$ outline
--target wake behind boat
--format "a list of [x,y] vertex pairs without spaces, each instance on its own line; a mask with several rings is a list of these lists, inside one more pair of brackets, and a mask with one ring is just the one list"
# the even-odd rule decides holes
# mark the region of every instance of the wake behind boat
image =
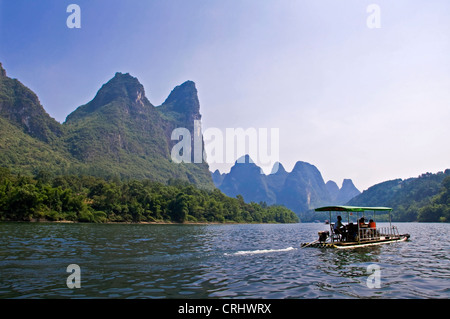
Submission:
[[[397,227],[392,225],[391,218],[392,208],[386,207],[366,207],[344,206],[327,206],[314,209],[317,212],[330,212],[330,220],[332,220],[332,212],[342,213],[346,213],[347,221],[347,225],[343,225],[342,216],[338,215],[335,219],[337,223],[330,223],[330,231],[321,231],[318,233],[319,237],[316,241],[301,244],[301,248],[310,247],[319,247],[344,249],[378,245],[409,240],[410,234],[399,234]],[[375,212],[380,212],[389,213],[389,226],[381,227],[376,227],[375,216]],[[367,212],[373,212],[373,216],[367,224],[365,220]],[[354,212],[356,216],[356,223],[350,222],[350,216],[354,217]]]
[[287,247],[289,248],[277,249],[268,249],[254,250],[240,251],[233,253],[226,253],[223,255],[228,256],[232,256],[247,255],[264,254],[278,252],[285,252],[297,249],[293,247]]

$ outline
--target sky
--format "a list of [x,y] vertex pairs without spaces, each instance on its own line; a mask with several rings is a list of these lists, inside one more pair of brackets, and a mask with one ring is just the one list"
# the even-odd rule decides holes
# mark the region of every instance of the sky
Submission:
[[[129,73],[138,78],[145,88],[148,99],[155,106],[162,104],[174,87],[188,80],[194,81],[198,91],[203,130],[214,129],[222,131],[235,128],[263,130],[278,129],[278,159],[289,172],[298,160],[311,163],[319,169],[325,181],[333,180],[340,186],[344,178],[351,178],[358,189],[362,191],[375,184],[391,179],[415,177],[427,172],[435,173],[450,168],[450,58],[450,1],[446,0],[320,0],[57,0],[0,0],[0,61],[10,77],[17,78],[36,93],[47,112],[60,123],[79,106],[92,100],[99,88],[118,72]],[[80,28],[69,28],[66,21],[73,12],[66,9],[72,3],[80,7]],[[210,169],[228,172],[233,163],[210,163]]]

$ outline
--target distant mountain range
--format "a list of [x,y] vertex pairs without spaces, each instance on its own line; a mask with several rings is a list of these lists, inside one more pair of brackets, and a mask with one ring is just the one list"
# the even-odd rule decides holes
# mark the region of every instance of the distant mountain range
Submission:
[[241,195],[246,202],[264,202],[269,205],[276,204],[285,206],[298,214],[309,210],[320,205],[335,204],[344,204],[354,197],[361,193],[354,185],[350,179],[345,179],[340,189],[335,182],[331,181],[325,183],[320,172],[315,166],[305,162],[298,161],[291,172],[287,172],[281,163],[276,163],[272,174],[266,175],[261,173],[261,168],[256,165],[247,154],[245,157],[238,160],[231,169],[229,173],[220,173],[217,169],[212,175],[215,186],[228,196],[233,197]]
[[194,82],[188,81],[175,88],[161,106],[154,106],[146,97],[144,88],[138,79],[129,74],[116,73],[114,77],[102,86],[91,101],[75,109],[62,124],[51,117],[40,103],[36,94],[16,79],[9,78],[0,62],[0,166],[8,168],[13,173],[36,175],[40,171],[49,172],[56,175],[82,174],[107,178],[132,179],[142,179],[146,178],[165,183],[170,179],[180,179],[210,189],[216,186],[228,196],[242,195],[246,201],[265,202],[269,205],[282,204],[298,213],[320,204],[329,203],[344,203],[360,193],[350,180],[345,180],[341,189],[332,180],[325,184],[319,171],[313,165],[299,161],[289,174],[279,162],[277,172],[267,176],[260,173],[260,169],[247,157],[245,163],[235,165],[228,174],[210,173],[207,162],[174,164],[171,158],[171,148],[178,142],[171,139],[171,133],[175,128],[182,127],[194,133],[194,121],[201,119],[199,100]]
[[174,88],[164,103],[156,107],[146,98],[144,89],[137,79],[128,74],[116,73],[112,79],[102,86],[92,101],[79,107],[67,117],[66,121],[62,124],[49,116],[40,103],[37,95],[16,79],[9,78],[0,62],[0,166],[9,168],[12,173],[35,174],[40,171],[47,171],[56,174],[83,174],[102,177],[135,178],[140,179],[147,178],[165,183],[170,179],[180,179],[210,189],[214,188],[207,163],[187,163],[177,164],[173,163],[170,154],[172,147],[176,142],[171,140],[171,133],[174,128],[179,127],[188,128],[192,133],[194,120],[201,120],[200,107],[194,82],[188,81]]
[[276,163],[272,175],[261,174],[261,169],[247,156],[237,161],[228,173],[222,174],[218,171],[210,173],[208,163],[173,163],[171,156],[172,147],[179,142],[171,140],[171,133],[176,128],[187,128],[191,133],[191,143],[194,135],[194,120],[201,120],[200,107],[195,83],[189,80],[174,88],[162,105],[155,106],[146,98],[144,89],[138,79],[128,74],[116,73],[114,77],[102,86],[91,101],[75,109],[62,124],[51,117],[42,106],[36,94],[16,79],[9,78],[0,62],[0,167],[8,168],[12,174],[36,175],[49,173],[55,175],[89,175],[103,178],[136,179],[150,179],[164,184],[173,179],[183,180],[206,189],[218,188],[226,195],[233,197],[240,195],[247,202],[283,205],[295,212],[303,221],[314,220],[309,211],[317,206],[333,204],[346,204],[362,206],[389,206],[394,208],[394,220],[409,221],[450,221],[449,198],[450,170],[433,174],[427,173],[415,178],[387,181],[373,186],[361,194],[350,179],[344,179],[341,188],[333,180],[325,183],[320,172],[315,166],[305,162],[297,162],[291,172],[287,172],[281,163]]

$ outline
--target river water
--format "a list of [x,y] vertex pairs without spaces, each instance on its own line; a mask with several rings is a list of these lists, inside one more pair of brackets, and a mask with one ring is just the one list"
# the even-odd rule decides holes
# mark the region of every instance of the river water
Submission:
[[[21,223],[0,223],[0,298],[237,298],[269,298],[273,299],[296,298],[450,298],[450,224],[426,223],[397,223],[400,233],[410,233],[411,241],[349,250],[342,250],[319,248],[300,248],[301,242],[309,242],[316,239],[318,231],[327,229],[326,225],[313,223],[261,225],[161,225]],[[67,267],[72,264],[79,265],[80,288],[68,289],[67,278],[76,274],[67,271]]]

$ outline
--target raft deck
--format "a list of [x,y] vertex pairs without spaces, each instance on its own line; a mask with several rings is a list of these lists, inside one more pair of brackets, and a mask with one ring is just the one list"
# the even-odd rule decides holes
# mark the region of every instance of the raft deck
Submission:
[[320,248],[329,248],[346,249],[371,246],[386,244],[396,242],[405,241],[409,239],[409,235],[405,234],[397,237],[393,237],[389,238],[356,242],[320,242],[302,243],[301,248],[307,247]]
[[[410,234],[400,234],[396,226],[391,225],[391,218],[392,208],[388,207],[368,207],[346,206],[327,206],[314,209],[317,212],[330,212],[330,220],[332,220],[331,212],[338,213],[337,219],[341,224],[339,227],[339,232],[335,232],[333,223],[330,223],[330,231],[319,231],[319,239],[313,242],[301,244],[301,248],[309,247],[332,248],[344,249],[378,245],[409,240]],[[375,221],[375,212],[389,213],[389,227],[377,227]],[[372,211],[374,216],[367,225],[365,222],[365,217],[366,213]],[[340,214],[347,213],[347,225],[342,225],[342,219]],[[350,216],[356,217],[356,222],[355,224],[350,221]],[[360,214],[362,215],[360,219]]]

